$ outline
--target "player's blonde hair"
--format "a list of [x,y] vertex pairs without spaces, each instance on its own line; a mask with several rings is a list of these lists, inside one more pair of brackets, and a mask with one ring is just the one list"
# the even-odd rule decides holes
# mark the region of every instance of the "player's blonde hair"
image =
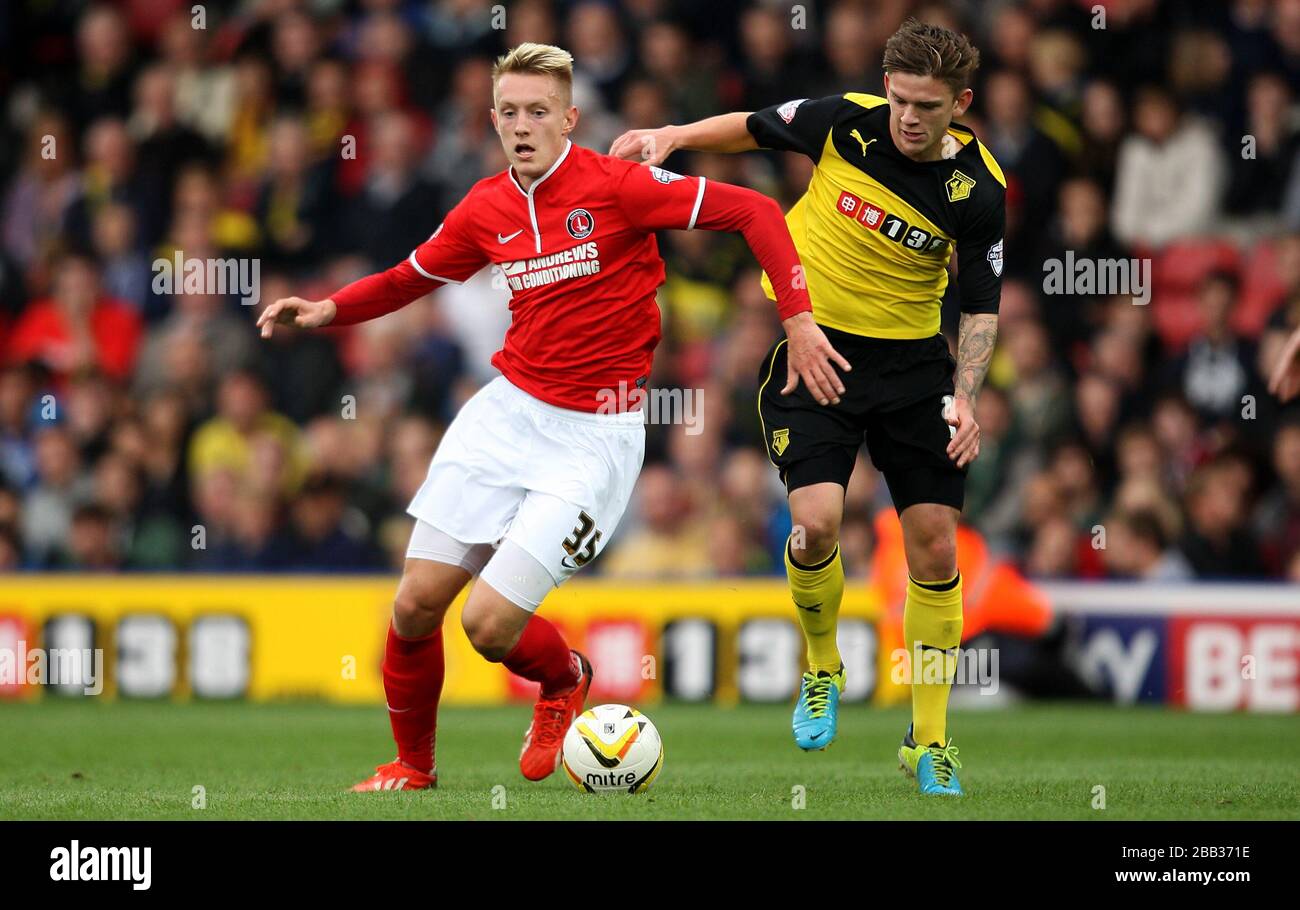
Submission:
[[500,76],[510,73],[534,74],[550,76],[559,83],[561,98],[567,106],[572,100],[573,58],[569,52],[557,46],[526,42],[513,48],[496,60],[492,70],[494,92]]

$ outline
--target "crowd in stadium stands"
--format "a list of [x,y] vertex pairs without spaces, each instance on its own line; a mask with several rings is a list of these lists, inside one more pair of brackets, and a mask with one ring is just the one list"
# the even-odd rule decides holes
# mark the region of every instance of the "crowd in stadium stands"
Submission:
[[[968,32],[983,52],[970,124],[1008,175],[1006,269],[997,354],[978,406],[983,452],[970,471],[965,518],[1033,578],[1300,578],[1300,414],[1279,408],[1261,382],[1300,309],[1300,0],[1105,0],[1104,29],[1090,1],[757,3],[734,0],[521,0],[506,5],[505,29],[488,0],[254,0],[202,3],[202,29],[190,0],[40,3],[18,0],[0,10],[0,232],[0,570],[387,571],[400,565],[412,520],[404,512],[456,407],[494,373],[488,362],[508,323],[507,298],[486,273],[373,323],[312,333],[281,331],[265,343],[252,330],[259,307],[284,296],[323,297],[352,279],[400,262],[477,180],[506,166],[489,121],[491,58],[524,39],[563,44],[576,55],[577,142],[603,152],[620,132],[851,90],[879,92],[882,44],[908,13]],[[660,238],[668,273],[653,387],[690,391],[691,422],[653,426],[635,503],[594,573],[618,578],[778,574],[789,521],[782,488],[767,460],[755,405],[759,362],[781,329],[740,237],[671,231]],[[811,163],[793,154],[676,155],[668,167],[753,186],[791,205],[808,182]],[[841,540],[849,574],[868,574],[875,513],[889,505],[886,487],[864,458],[854,476]],[[156,262],[186,259],[258,262],[257,303],[203,284],[155,293]],[[1044,264],[1136,260],[1140,283],[1121,289],[1045,281]],[[945,300],[945,331],[954,339],[959,301]]]

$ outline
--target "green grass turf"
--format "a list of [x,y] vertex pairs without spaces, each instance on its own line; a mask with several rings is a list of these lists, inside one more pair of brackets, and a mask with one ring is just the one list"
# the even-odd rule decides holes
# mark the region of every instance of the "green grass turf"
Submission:
[[[383,708],[346,708],[313,703],[247,704],[78,703],[50,700],[33,704],[0,704],[0,819],[917,819],[1300,819],[1300,743],[1293,716],[1188,714],[1158,709],[1053,704],[955,714],[949,728],[961,750],[966,799],[924,798],[898,770],[894,751],[908,720],[905,711],[845,706],[837,742],[826,752],[804,754],[793,746],[786,706],[750,706],[729,710],[700,706],[660,706],[649,709],[667,744],[664,772],[647,795],[592,796],[576,792],[560,773],[537,785],[520,777],[517,759],[527,708],[443,709],[439,741],[440,788],[433,792],[352,794],[344,790],[393,753]],[[207,808],[192,809],[193,787],[205,787]],[[1105,811],[1092,809],[1094,786],[1105,786]],[[791,806],[795,786],[805,787],[806,807]],[[504,786],[505,808],[493,809],[493,790]]]

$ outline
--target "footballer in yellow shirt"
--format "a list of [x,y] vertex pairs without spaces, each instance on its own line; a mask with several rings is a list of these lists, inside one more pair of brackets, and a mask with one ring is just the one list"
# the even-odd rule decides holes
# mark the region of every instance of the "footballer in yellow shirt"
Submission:
[[[803,153],[816,164],[808,188],[786,217],[806,275],[815,320],[853,369],[840,372],[837,394],[823,399],[792,381],[784,340],[774,345],[762,364],[758,407],[768,452],[787,488],[794,527],[786,552],[787,577],[807,643],[808,664],[791,723],[798,747],[822,750],[833,740],[844,671],[836,643],[837,616],[845,581],[837,544],[846,487],[862,443],[886,481],[902,524],[909,573],[903,631],[913,663],[913,721],[898,752],[901,765],[927,794],[960,795],[957,752],[946,735],[946,707],[962,631],[962,594],[956,556],[956,529],[963,501],[966,466],[980,453],[974,404],[994,349],[1001,288],[1006,179],[996,161],[971,130],[954,122],[972,103],[970,80],[980,55],[964,35],[912,19],[885,44],[883,95],[853,92],[819,99],[797,99],[756,112],[727,114],[686,125],[631,131],[617,139],[610,153],[656,165],[677,149],[734,152],[763,148]],[[940,305],[954,253],[962,314],[955,361],[940,330]]]

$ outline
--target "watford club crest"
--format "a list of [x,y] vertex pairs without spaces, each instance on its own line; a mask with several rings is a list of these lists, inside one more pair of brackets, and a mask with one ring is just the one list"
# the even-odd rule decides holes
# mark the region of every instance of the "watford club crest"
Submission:
[[976,181],[958,170],[954,170],[952,177],[945,183],[949,202],[955,202],[967,199]]
[[774,430],[772,434],[772,449],[778,457],[782,455],[788,447],[789,443],[789,428]]

